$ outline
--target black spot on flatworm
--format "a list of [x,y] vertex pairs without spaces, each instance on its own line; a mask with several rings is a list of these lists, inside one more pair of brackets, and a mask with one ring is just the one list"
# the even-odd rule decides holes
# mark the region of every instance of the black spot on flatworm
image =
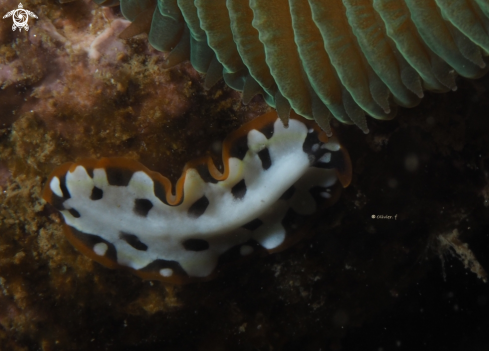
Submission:
[[259,219],[257,218],[249,222],[242,226],[242,227],[251,231],[253,231],[262,225],[264,223]]
[[[163,184],[158,181],[154,181],[154,193],[157,198],[164,203],[164,204],[169,205],[167,200],[166,197],[166,192],[164,187]],[[171,206],[176,206],[180,205],[183,201],[184,197],[182,196],[179,203],[177,203],[174,205]]]
[[307,217],[308,216],[301,215],[299,214],[291,208],[289,208],[281,223],[284,228],[286,232],[286,236],[287,236],[294,233],[305,221]]
[[182,244],[184,248],[188,251],[203,251],[208,249],[209,248],[209,244],[206,240],[200,239],[186,239]]
[[133,172],[129,170],[114,168],[110,168],[110,167],[106,169],[107,179],[109,184],[115,186],[127,186],[132,178]]
[[[345,167],[343,159],[341,152],[335,152],[321,147],[326,144],[322,142],[318,139],[318,134],[314,132],[312,133],[308,133],[305,140],[303,144],[303,151],[312,157],[312,166],[319,168],[323,168],[327,169],[338,168],[338,163],[343,163],[343,167]],[[317,161],[326,153],[331,153],[331,158],[330,162],[326,163],[321,162]],[[314,145],[317,145],[315,150],[313,150]]]
[[151,201],[147,199],[136,199],[135,202],[134,209],[133,209],[136,214],[143,217],[147,217],[148,213],[151,209],[153,205]]
[[319,161],[315,162],[313,166],[317,168],[330,169],[336,169],[341,172],[345,170],[346,164],[345,165],[345,160],[340,150],[335,152],[329,150],[325,150],[325,153],[330,153],[331,155],[330,160],[328,163],[324,163]]
[[218,182],[215,178],[213,178],[208,169],[207,165],[201,164],[196,167],[196,169],[203,181],[208,183],[212,183],[214,184]]
[[244,135],[236,140],[234,144],[231,146],[230,153],[230,157],[234,157],[243,160],[248,150],[248,142],[247,135]]
[[266,125],[259,130],[267,139],[269,139],[273,136],[274,132],[274,123],[271,123]]
[[272,162],[269,151],[267,148],[265,148],[257,153],[262,163],[262,167],[266,170],[269,169],[272,163]]
[[[316,159],[322,156],[325,152],[325,150],[320,148],[320,147],[323,143],[318,139],[318,137],[317,133],[313,132],[314,133],[307,133],[306,137],[303,144],[303,151],[309,155],[313,156],[315,160]],[[317,145],[317,150],[314,151],[313,148],[314,145]]]
[[314,154],[314,152],[312,150],[313,145],[316,144],[320,145],[322,143],[321,142],[318,138],[318,137],[317,133],[313,133],[307,133],[306,137],[303,144],[303,151],[309,154]]
[[246,184],[244,179],[243,179],[235,185],[231,190],[231,191],[233,195],[236,199],[241,199],[245,196],[247,189]]
[[98,243],[105,243],[108,248],[104,256],[117,263],[117,252],[113,244],[101,238],[100,236],[91,234],[84,233],[69,225],[69,229],[75,238],[79,241],[85,246],[91,249]]
[[168,205],[168,203],[166,199],[166,194],[165,189],[162,184],[158,181],[154,181],[154,193],[157,198],[165,204]]
[[318,207],[325,203],[326,200],[327,202],[329,199],[320,194],[324,193],[328,193],[332,198],[331,188],[329,193],[327,188],[319,186],[315,186],[311,188],[310,187],[309,192],[315,201]]
[[171,269],[173,272],[172,277],[177,276],[189,277],[188,276],[188,275],[178,262],[174,261],[159,259],[157,259],[152,262],[146,266],[140,269],[140,271],[147,272],[158,272],[162,269]]
[[332,163],[334,153],[332,153],[330,152],[331,155],[330,162],[324,163],[326,162],[322,162],[319,160],[317,160],[313,165],[313,167],[318,168],[327,169],[331,169],[335,168]]
[[103,190],[99,188],[94,186],[92,190],[92,192],[90,198],[92,200],[98,200],[102,199],[103,195]]
[[209,201],[205,195],[191,205],[188,210],[188,215],[194,218],[198,218],[199,217],[204,213],[207,208],[209,204]]
[[319,162],[319,161],[314,164],[313,166],[317,168],[330,169],[336,169],[340,172],[344,172],[346,168],[345,158],[343,156],[341,151],[338,151],[334,152],[329,150],[325,150],[330,153],[331,153],[330,162],[326,163]]
[[146,244],[142,243],[136,235],[123,232],[120,232],[120,238],[124,240],[131,246],[137,250],[142,251],[146,251],[148,247],[147,246]]
[[296,187],[292,186],[287,190],[285,191],[279,199],[285,200],[289,200],[294,194],[296,189],[294,188]]
[[65,199],[62,197],[60,197],[53,193],[52,195],[51,204],[53,207],[59,211],[65,210],[65,208],[63,204],[66,199]]
[[66,175],[62,175],[64,176],[59,177],[60,188],[62,192],[63,196],[64,199],[68,199],[72,197],[71,196],[67,188],[66,183]]
[[76,218],[80,218],[80,214],[77,210],[73,209],[69,209],[68,211],[72,216]]
[[85,169],[87,173],[90,177],[91,178],[93,179],[94,177],[94,169],[92,168],[85,168]]

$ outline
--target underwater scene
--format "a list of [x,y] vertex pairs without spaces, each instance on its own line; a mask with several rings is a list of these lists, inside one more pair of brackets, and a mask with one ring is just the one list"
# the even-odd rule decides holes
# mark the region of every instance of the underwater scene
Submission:
[[409,351],[414,350],[489,351],[489,90],[489,2],[485,0],[29,0],[0,0],[0,347],[0,351],[105,350],[109,351],[200,350]]

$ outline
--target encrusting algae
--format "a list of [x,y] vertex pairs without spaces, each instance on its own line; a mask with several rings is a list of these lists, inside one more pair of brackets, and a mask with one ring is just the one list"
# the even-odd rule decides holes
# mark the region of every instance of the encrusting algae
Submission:
[[[115,8],[100,8],[85,0],[60,5],[52,1],[34,0],[22,3],[39,17],[28,32],[11,32],[11,22],[0,21],[0,108],[3,113],[0,117],[0,350],[107,350],[164,348],[173,351],[188,347],[201,350],[231,349],[283,349],[300,344],[305,348],[340,349],[352,331],[357,331],[395,306],[407,290],[440,266],[436,250],[427,249],[439,235],[457,230],[460,239],[469,243],[475,257],[483,261],[484,234],[489,230],[489,220],[484,195],[489,183],[488,144],[487,98],[488,78],[473,82],[460,81],[459,92],[442,95],[427,94],[420,107],[407,111],[401,109],[397,120],[370,122],[370,134],[365,136],[355,128],[333,124],[353,159],[353,183],[324,219],[314,224],[312,236],[285,252],[247,262],[214,281],[182,287],[165,286],[156,281],[144,281],[123,271],[106,269],[75,250],[63,236],[61,215],[40,199],[48,175],[57,165],[87,157],[124,157],[135,160],[175,181],[180,176],[183,165],[210,149],[219,155],[219,141],[244,123],[270,110],[258,96],[245,106],[239,94],[220,83],[207,92],[203,87],[205,78],[193,70],[187,61],[167,71],[158,65],[167,57],[149,46],[144,35],[126,40],[117,40],[117,31],[127,24]],[[459,262],[446,270],[448,282],[456,277]],[[389,215],[398,219],[372,219],[372,215]],[[7,0],[2,7],[17,8],[17,2]],[[406,168],[405,159],[415,159],[414,166]]]

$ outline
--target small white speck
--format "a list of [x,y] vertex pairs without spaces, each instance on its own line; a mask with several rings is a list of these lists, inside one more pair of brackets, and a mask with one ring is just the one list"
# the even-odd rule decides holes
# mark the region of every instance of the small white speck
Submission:
[[246,256],[252,253],[253,253],[254,250],[253,247],[252,247],[248,245],[242,245],[240,248],[240,252],[241,256]]
[[173,270],[169,268],[164,268],[159,271],[159,272],[161,276],[165,277],[169,277],[173,275]]
[[322,192],[321,191],[320,196],[327,199],[331,198],[331,194],[327,192]]
[[327,143],[322,145],[321,148],[323,149],[327,149],[334,152],[340,150],[340,144],[332,140],[331,140]]
[[318,161],[324,163],[329,163],[331,160],[331,153],[328,152],[326,153],[322,156],[321,157]]
[[313,133],[314,131],[314,129],[312,128],[308,130],[308,133]]
[[316,152],[319,148],[319,144],[314,144],[311,149],[312,149],[313,152]]
[[411,153],[407,155],[404,161],[404,163],[406,170],[410,172],[414,172],[418,169],[419,165],[419,159],[417,155],[413,153]]
[[96,254],[100,256],[104,256],[108,249],[108,245],[106,243],[102,242],[101,242],[94,245],[93,250]]
[[398,183],[397,179],[393,178],[390,178],[387,182],[389,187],[393,189],[397,188],[398,184]]

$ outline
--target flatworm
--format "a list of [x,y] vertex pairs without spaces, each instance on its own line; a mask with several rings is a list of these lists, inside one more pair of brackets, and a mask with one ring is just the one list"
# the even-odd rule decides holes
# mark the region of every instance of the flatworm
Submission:
[[[120,0],[121,12],[132,24],[121,34],[124,39],[147,30],[150,44],[160,51],[169,51],[167,67],[188,59],[197,71],[207,74],[205,84],[209,88],[222,77],[228,86],[243,92],[243,102],[247,102],[259,92],[286,123],[291,109],[306,118],[314,119],[329,133],[329,121],[333,117],[344,123],[354,123],[368,133],[365,113],[377,119],[389,119],[394,117],[397,105],[411,108],[419,103],[424,90],[443,92],[456,89],[455,74],[476,79],[487,72],[487,56],[489,52],[489,4],[488,0],[158,0]],[[98,3],[110,6],[119,4],[117,0],[93,0]]]
[[132,160],[120,158],[85,159],[75,163],[66,163],[55,169],[49,177],[43,192],[43,198],[64,216],[66,237],[82,253],[109,268],[128,268],[144,279],[155,279],[177,284],[211,279],[228,263],[253,254],[278,252],[290,246],[306,234],[311,223],[311,217],[336,201],[342,184],[345,188],[351,181],[351,164],[348,154],[335,138],[330,138],[313,122],[292,113],[287,129],[274,111],[261,116],[228,135],[224,141],[222,153],[223,173],[219,171],[209,155],[187,163],[175,186],[165,177]]

